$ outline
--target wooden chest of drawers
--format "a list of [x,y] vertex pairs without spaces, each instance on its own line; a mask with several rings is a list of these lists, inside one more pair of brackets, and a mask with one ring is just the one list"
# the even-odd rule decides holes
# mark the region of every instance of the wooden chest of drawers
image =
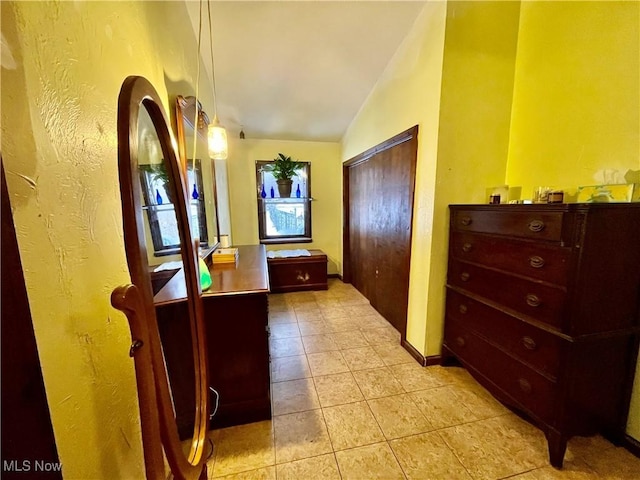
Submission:
[[501,401],[526,415],[546,433],[551,464],[561,468],[568,438],[577,434],[586,435],[600,431],[617,444],[624,434],[640,335],[640,204],[572,204],[564,205],[451,205],[451,215],[443,364],[455,357]]

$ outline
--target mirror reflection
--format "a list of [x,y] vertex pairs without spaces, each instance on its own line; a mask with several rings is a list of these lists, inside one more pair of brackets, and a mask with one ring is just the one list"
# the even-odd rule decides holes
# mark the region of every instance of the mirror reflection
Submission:
[[189,189],[190,193],[190,202],[193,236],[200,239],[201,257],[206,257],[219,243],[219,230],[214,161],[209,157],[206,137],[207,127],[209,123],[208,117],[194,97],[186,97],[178,96],[176,102],[176,129],[180,155],[182,164],[186,164]]
[[[176,307],[176,303],[165,303],[158,294],[161,289],[166,297],[167,291],[186,290],[186,281],[182,270],[183,254],[174,204],[174,196],[183,189],[178,179],[173,179],[169,173],[171,169],[163,157],[162,150],[155,128],[146,109],[141,107],[138,122],[138,168],[140,173],[141,201],[143,213],[146,218],[145,226],[148,266],[152,282],[156,314],[173,407],[174,416],[180,440],[191,439],[193,435],[195,412],[195,373],[193,361],[185,362],[183,352],[192,350],[192,334],[188,319],[184,318],[184,310]],[[189,453],[191,445],[188,441],[183,443],[185,456]],[[192,176],[196,189],[198,185],[198,179]],[[194,358],[187,356],[190,361]]]

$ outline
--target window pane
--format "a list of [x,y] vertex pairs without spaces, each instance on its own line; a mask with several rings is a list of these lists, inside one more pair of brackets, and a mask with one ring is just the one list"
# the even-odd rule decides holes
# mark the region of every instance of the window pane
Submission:
[[265,223],[267,236],[284,236],[305,235],[305,207],[304,203],[271,203],[267,201],[265,205]]
[[177,225],[176,216],[172,205],[166,208],[168,209],[158,209],[156,212],[160,232],[162,240],[162,245],[166,247],[169,246],[180,245],[180,240]]

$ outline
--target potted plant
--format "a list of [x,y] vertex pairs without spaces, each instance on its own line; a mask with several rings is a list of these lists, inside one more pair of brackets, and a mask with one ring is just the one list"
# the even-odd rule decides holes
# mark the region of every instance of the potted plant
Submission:
[[279,153],[272,163],[265,165],[265,170],[270,171],[276,179],[278,187],[279,194],[281,198],[287,198],[291,196],[292,184],[292,177],[296,175],[296,172],[305,165],[301,162],[295,161],[289,156]]

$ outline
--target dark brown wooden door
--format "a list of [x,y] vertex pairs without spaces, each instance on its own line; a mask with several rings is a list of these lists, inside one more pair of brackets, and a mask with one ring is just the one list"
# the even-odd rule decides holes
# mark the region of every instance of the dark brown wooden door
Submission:
[[404,341],[406,333],[413,205],[417,151],[417,126],[394,137],[346,162],[343,170],[345,194],[344,257],[344,280],[353,284],[390,323],[401,333]]
[[[3,167],[1,171],[1,215],[2,219],[1,278],[2,286],[1,290],[2,384],[1,392],[2,408],[2,453],[2,478],[61,479],[60,467],[41,370],[21,263]],[[37,470],[38,465],[47,470]]]

